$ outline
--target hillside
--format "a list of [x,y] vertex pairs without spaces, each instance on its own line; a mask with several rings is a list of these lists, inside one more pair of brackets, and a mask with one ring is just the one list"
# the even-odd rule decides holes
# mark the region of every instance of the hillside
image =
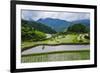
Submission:
[[40,19],[36,22],[39,22],[45,24],[49,26],[53,29],[55,29],[55,31],[60,32],[64,31],[64,30],[72,23],[64,20],[57,19],[47,18],[45,19]]
[[79,20],[73,21],[71,22],[75,24],[79,23],[83,24],[88,27],[90,28],[90,20],[88,19],[82,19],[84,20]]
[[22,27],[25,26],[32,28],[35,30],[36,30],[46,33],[51,34],[56,33],[56,31],[52,29],[52,28],[41,23],[38,23],[34,21],[31,21],[21,20]]

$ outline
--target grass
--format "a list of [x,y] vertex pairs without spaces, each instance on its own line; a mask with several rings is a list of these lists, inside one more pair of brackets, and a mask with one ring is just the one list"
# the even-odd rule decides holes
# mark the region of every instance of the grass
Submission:
[[51,52],[46,53],[34,54],[26,55],[22,55],[21,62],[23,63],[27,63],[30,62],[28,63],[33,62],[43,62],[56,61],[67,61],[80,60],[89,60],[90,58],[90,51],[88,50],[82,50],[80,51],[65,51]]
[[75,40],[76,40],[78,35],[72,34],[68,35],[64,36],[66,37],[56,38],[52,40],[47,40],[46,44],[47,42],[49,45],[49,43],[53,44],[58,43],[75,43],[74,39]]
[[[22,51],[32,47],[34,47],[38,45],[45,44],[53,45],[58,44],[67,44],[72,43],[76,44],[80,43],[78,44],[83,43],[89,43],[89,40],[87,40],[83,38],[82,39],[81,38],[82,42],[79,41],[80,37],[80,34],[68,34],[64,36],[60,36],[60,38],[58,37],[54,38],[50,38],[46,40],[42,41],[32,42],[27,42],[29,41],[22,42],[21,46],[22,50]],[[78,40],[78,38],[79,38],[79,39]]]
[[[39,53],[35,54],[23,55],[21,57],[21,62],[23,63],[38,62],[42,62],[57,61],[66,61],[81,60],[89,60],[90,58],[90,51],[88,50],[81,50],[77,51],[59,51],[53,52]],[[68,43],[73,44],[80,44],[81,42],[81,44],[85,43],[83,44],[88,43],[88,45],[90,41],[86,39],[82,36],[84,36],[84,34],[69,34],[62,36],[61,34],[60,37],[58,37],[52,38],[52,37],[46,40],[34,42],[26,42],[28,41],[22,42],[21,47],[21,49],[22,51],[30,48],[33,47],[40,45],[46,44],[49,45],[55,45],[66,44],[70,44]]]

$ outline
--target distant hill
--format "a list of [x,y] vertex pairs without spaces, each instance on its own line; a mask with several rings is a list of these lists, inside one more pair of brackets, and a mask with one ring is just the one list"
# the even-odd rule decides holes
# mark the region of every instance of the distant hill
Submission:
[[88,19],[78,20],[70,22],[72,21],[68,22],[70,21],[68,21],[57,19],[49,18],[45,18],[47,19],[40,19],[36,21],[44,24],[50,27],[56,31],[59,32],[63,31],[69,27],[71,25],[75,24],[80,23],[90,28],[90,20]]
[[50,34],[55,33],[57,32],[50,27],[44,24],[35,22],[36,21],[33,21],[21,20],[22,27],[26,26],[31,28],[32,27],[36,30],[46,33]]
[[47,18],[45,19],[40,19],[36,21],[44,24],[50,27],[56,31],[59,32],[63,31],[72,23],[64,20],[57,19]]
[[88,19],[83,19],[85,20],[80,20],[72,21],[73,24],[81,23],[85,25],[90,28],[90,20]]
[[70,26],[75,24],[80,23],[84,25],[89,28],[90,28],[90,20],[88,19],[78,20],[70,22],[72,21],[68,21],[59,19],[49,18],[41,19],[43,18],[40,19],[36,21],[32,20],[33,19],[29,20],[22,20],[22,24],[23,23],[29,26],[33,27],[37,30],[47,33],[51,33],[50,34],[58,32],[62,32],[68,28]]

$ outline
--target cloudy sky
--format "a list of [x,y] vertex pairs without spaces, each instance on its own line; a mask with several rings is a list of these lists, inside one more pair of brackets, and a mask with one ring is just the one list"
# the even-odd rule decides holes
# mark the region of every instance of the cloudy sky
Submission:
[[43,11],[38,11],[26,10],[22,10],[22,14],[21,12],[22,16],[21,15],[22,19],[28,20],[32,20],[36,21],[41,18],[43,19],[48,18],[61,19],[61,20],[72,21],[86,19],[90,19],[90,14],[89,13],[85,13],[81,12],[82,13],[72,12],[57,12]]

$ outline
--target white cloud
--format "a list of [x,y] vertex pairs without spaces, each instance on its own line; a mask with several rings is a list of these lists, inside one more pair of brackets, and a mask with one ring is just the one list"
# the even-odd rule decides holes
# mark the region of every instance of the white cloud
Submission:
[[90,18],[90,14],[88,13],[84,13],[80,12],[82,13],[73,12],[75,13],[71,12],[57,12],[43,11],[35,11],[23,10],[22,13],[22,18],[27,20],[32,19],[36,21],[37,20],[41,18],[45,19],[46,18],[52,18],[64,20],[69,21],[79,20],[84,19],[89,19]]

